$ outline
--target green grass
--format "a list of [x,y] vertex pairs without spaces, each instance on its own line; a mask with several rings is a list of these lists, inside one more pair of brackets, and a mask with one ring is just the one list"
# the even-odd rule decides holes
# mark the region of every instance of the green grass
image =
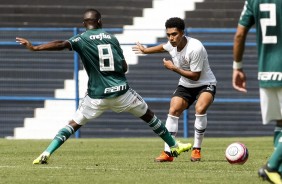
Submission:
[[[32,161],[48,146],[50,140],[12,140],[0,139],[0,184],[16,184],[20,183],[29,184],[69,184],[73,183],[78,184],[140,184],[164,184],[168,183],[179,184],[249,184],[267,183],[260,180],[257,175],[258,168],[263,165],[273,150],[272,145],[272,137],[262,137],[258,138],[204,138],[202,153],[203,157],[201,162],[194,163],[190,162],[190,152],[181,154],[174,162],[168,163],[154,163],[154,158],[159,155],[163,147],[163,142],[158,138],[145,138],[96,139],[70,139],[59,149],[52,156],[48,165],[32,165]],[[249,160],[243,165],[232,165],[227,162],[224,155],[226,147],[231,143],[237,141],[241,141],[248,147],[249,153]],[[179,139],[185,142],[192,142],[192,139]]]

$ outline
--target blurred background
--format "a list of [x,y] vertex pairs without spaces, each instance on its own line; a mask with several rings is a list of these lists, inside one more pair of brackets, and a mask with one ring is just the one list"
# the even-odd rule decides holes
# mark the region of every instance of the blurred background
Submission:
[[[0,138],[29,139],[52,139],[57,131],[67,123],[77,107],[79,98],[83,97],[86,91],[87,78],[79,58],[74,52],[69,51],[55,52],[31,52],[15,42],[15,37],[23,37],[31,40],[33,44],[39,44],[55,40],[65,40],[75,35],[83,32],[82,21],[83,12],[89,8],[94,8],[101,12],[104,29],[113,34],[119,39],[129,66],[129,71],[127,75],[130,86],[138,92],[147,102],[151,108],[161,120],[165,121],[168,113],[170,98],[178,83],[179,75],[165,69],[162,63],[163,57],[170,58],[169,54],[157,54],[137,56],[130,49],[137,41],[148,46],[167,42],[164,23],[169,17],[179,17],[185,19],[186,29],[186,34],[202,41],[208,53],[210,65],[218,81],[215,101],[209,109],[208,113],[208,125],[205,137],[243,137],[272,135],[273,125],[262,126],[261,120],[257,74],[257,55],[254,28],[248,36],[244,59],[244,69],[247,74],[247,82],[248,94],[243,94],[234,90],[231,83],[233,58],[232,53],[233,39],[244,2],[243,0],[118,0],[83,0],[77,1],[71,0],[49,1],[39,0],[1,0],[0,5],[0,106]],[[108,111],[100,117],[91,121],[80,130],[76,137],[87,138],[126,137],[154,137],[154,134],[143,121],[127,113],[118,114]],[[193,137],[195,113],[194,105],[180,117],[178,137]]]

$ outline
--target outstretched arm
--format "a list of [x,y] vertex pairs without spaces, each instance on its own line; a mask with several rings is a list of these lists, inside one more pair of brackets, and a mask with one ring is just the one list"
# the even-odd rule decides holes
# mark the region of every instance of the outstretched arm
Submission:
[[65,49],[71,49],[71,44],[67,41],[54,41],[44,44],[36,46],[33,46],[31,42],[28,40],[24,38],[16,37],[16,42],[20,43],[20,44],[25,46],[28,49],[32,51],[40,51],[45,50],[54,51],[58,50],[57,51]]
[[137,42],[135,46],[132,47],[132,51],[133,51],[137,54],[146,54],[157,53],[164,52],[167,51],[163,49],[163,44],[157,45],[158,46],[149,47],[147,48],[142,45],[138,42]]
[[247,28],[240,25],[238,25],[236,33],[234,38],[233,55],[233,60],[234,58],[233,65],[233,69],[232,84],[234,88],[235,89],[241,92],[247,92],[246,85],[246,76],[243,70],[242,65],[242,60],[245,47],[245,41],[247,36],[248,30]]

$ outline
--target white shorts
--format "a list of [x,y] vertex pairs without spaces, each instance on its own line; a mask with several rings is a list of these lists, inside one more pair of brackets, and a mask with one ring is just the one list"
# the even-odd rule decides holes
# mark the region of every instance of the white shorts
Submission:
[[120,96],[114,98],[102,99],[93,99],[88,96],[88,95],[82,99],[78,108],[76,112],[73,117],[73,119],[76,123],[80,125],[84,125],[91,119],[97,118],[98,117],[103,114],[106,110],[111,110],[118,113],[123,112],[128,112],[132,114],[137,117],[139,117],[143,116],[146,112],[148,108],[148,106],[146,103],[139,94],[137,94],[134,90],[130,88],[126,93]]
[[265,124],[269,124],[270,122],[278,120],[282,120],[282,88],[260,88],[260,102],[262,117],[262,122],[265,126]]

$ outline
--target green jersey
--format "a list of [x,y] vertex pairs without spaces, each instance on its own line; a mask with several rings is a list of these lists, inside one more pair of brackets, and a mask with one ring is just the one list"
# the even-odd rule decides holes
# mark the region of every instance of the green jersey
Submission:
[[125,74],[124,68],[123,68],[125,60],[122,50],[118,41],[114,36],[108,33],[101,29],[92,29],[80,34],[73,37],[68,40],[71,43],[72,49],[78,53],[81,59],[88,76],[88,95],[92,98],[98,99],[115,97],[124,94],[129,88]]
[[282,87],[282,0],[247,0],[243,9],[239,23],[241,25],[250,28],[255,24],[256,28],[256,34],[258,54],[258,76],[260,87]]

